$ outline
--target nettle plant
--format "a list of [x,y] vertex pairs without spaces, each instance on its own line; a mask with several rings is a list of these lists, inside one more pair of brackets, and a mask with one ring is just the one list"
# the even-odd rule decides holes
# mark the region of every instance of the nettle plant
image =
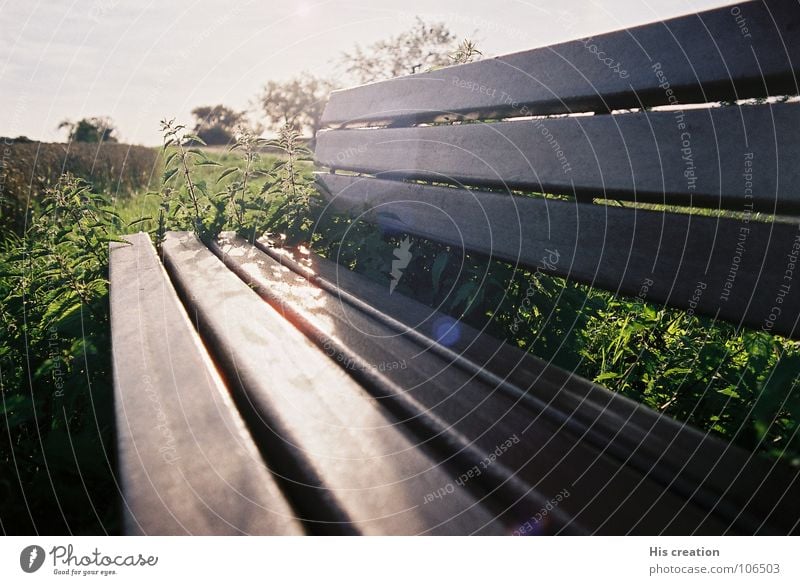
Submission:
[[[214,159],[193,144],[206,145],[199,137],[188,132],[185,126],[171,120],[162,122],[165,159],[162,183],[162,200],[156,234],[157,241],[161,241],[167,228],[193,230],[204,242],[213,239],[226,230],[234,231],[252,240],[264,236],[274,236],[275,241],[293,245],[307,240],[312,222],[311,206],[316,193],[311,182],[303,173],[303,164],[310,159],[311,153],[301,142],[300,135],[290,123],[283,126],[274,140],[268,140],[257,136],[243,126],[237,129],[234,143],[227,149],[227,153],[237,156],[233,164],[224,164],[225,157]],[[282,156],[264,156],[265,149],[277,152]]]
[[118,218],[110,208],[109,198],[92,192],[87,183],[67,173],[56,185],[46,190],[23,236],[6,235],[0,259],[0,304],[4,330],[0,347],[0,431],[12,441],[0,443],[0,516],[11,525],[44,532],[85,531],[97,533],[114,526],[117,518],[113,475],[111,367],[106,278],[108,250]]

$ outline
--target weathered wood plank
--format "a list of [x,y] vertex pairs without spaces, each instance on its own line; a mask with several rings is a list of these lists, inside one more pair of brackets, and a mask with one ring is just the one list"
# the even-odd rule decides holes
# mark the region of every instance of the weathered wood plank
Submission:
[[[283,265],[288,266],[337,298],[338,303],[332,309],[340,311],[346,321],[362,332],[371,331],[359,319],[360,312],[367,312],[388,325],[390,331],[383,331],[381,338],[411,337],[428,352],[435,352],[482,377],[494,375],[500,381],[492,393],[503,393],[519,400],[513,410],[526,410],[568,427],[573,435],[603,451],[605,456],[616,458],[672,491],[690,499],[729,521],[736,519],[743,533],[764,533],[785,534],[793,530],[800,515],[800,473],[781,464],[769,461],[686,425],[561,369],[513,346],[476,330],[461,321],[456,324],[458,334],[447,347],[435,343],[437,324],[448,317],[400,294],[387,295],[388,283],[381,286],[335,264],[313,255],[296,262],[288,252],[271,249],[258,244]],[[298,286],[288,278],[282,281],[287,286]],[[285,298],[281,288],[276,295]]]
[[[238,387],[239,399],[256,436],[267,441],[261,447],[279,457],[281,452],[301,463],[293,468],[280,468],[294,491],[312,491],[322,507],[339,509],[340,528],[371,534],[435,534],[502,533],[504,528],[483,505],[467,492],[452,493],[433,506],[423,504],[426,495],[446,486],[453,478],[387,415],[352,378],[236,276],[192,234],[171,233],[163,244],[165,262],[183,295],[190,300],[201,333],[232,382]],[[305,517],[311,523],[319,518]]]
[[252,440],[189,321],[146,233],[126,237],[132,245],[110,244],[110,299],[114,384],[120,478],[124,508],[124,531],[128,534],[300,534],[304,531],[254,446]]
[[[502,379],[477,375],[459,360],[432,349],[433,341],[428,337],[422,342],[409,331],[394,330],[379,314],[352,303],[346,292],[336,286],[320,289],[240,239],[228,236],[221,238],[219,252],[228,266],[286,317],[320,345],[367,388],[386,408],[395,409],[399,402],[411,401],[398,408],[398,419],[413,427],[422,441],[436,445],[453,432],[465,442],[448,442],[440,447],[443,457],[458,460],[463,473],[477,465],[481,472],[466,487],[481,483],[509,522],[524,522],[561,489],[569,488],[570,500],[561,504],[560,510],[571,515],[567,521],[552,519],[561,528],[603,533],[708,532],[723,530],[720,519],[705,519],[705,512],[650,478],[645,478],[605,452],[606,443],[592,445],[585,426],[577,430],[569,422],[570,415],[552,416],[532,407],[520,396],[504,391]],[[485,469],[480,461],[513,435],[521,440]],[[368,299],[368,304],[381,305],[379,298],[388,296],[388,287]],[[623,492],[628,497],[609,509],[608,498]],[[423,420],[433,418],[435,423],[423,429]],[[445,317],[427,309],[432,320]],[[343,280],[350,277],[339,267]],[[527,389],[533,380],[524,382]]]
[[319,133],[315,156],[319,166],[396,178],[419,179],[447,183],[655,203],[785,213],[800,213],[800,140],[795,129],[800,127],[800,104],[699,109],[682,112],[647,112],[609,116],[571,117],[498,123],[387,129],[326,131]]
[[[622,108],[706,102],[798,93],[797,78],[800,71],[800,6],[793,0],[770,0],[744,3],[561,44],[334,92],[323,116],[323,124],[330,126],[396,123],[406,124],[445,119],[504,117],[590,111],[601,112]],[[556,21],[552,24],[569,30],[569,21]]]
[[317,178],[336,207],[395,229],[535,268],[553,251],[559,259],[542,270],[611,291],[631,295],[793,338],[800,338],[800,295],[788,294],[796,285],[796,266],[800,243],[800,223],[765,223],[550,200],[321,173]]

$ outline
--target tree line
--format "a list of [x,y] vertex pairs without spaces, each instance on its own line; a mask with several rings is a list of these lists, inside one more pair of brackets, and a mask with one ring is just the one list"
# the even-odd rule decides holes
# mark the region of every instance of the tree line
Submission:
[[[251,104],[250,112],[237,110],[222,104],[200,106],[193,109],[194,125],[193,133],[209,145],[225,145],[234,142],[239,128],[260,136],[266,131],[276,132],[288,122],[304,135],[313,137],[319,129],[322,115],[329,96],[333,90],[352,85],[364,84],[451,65],[471,62],[482,56],[474,42],[466,39],[460,42],[455,34],[443,23],[427,23],[418,17],[413,26],[400,34],[365,46],[357,45],[350,51],[342,54],[337,62],[342,73],[338,79],[303,72],[288,80],[269,80]],[[57,128],[66,129],[68,142],[117,142],[119,132],[109,117],[91,117],[74,122],[65,119]]]

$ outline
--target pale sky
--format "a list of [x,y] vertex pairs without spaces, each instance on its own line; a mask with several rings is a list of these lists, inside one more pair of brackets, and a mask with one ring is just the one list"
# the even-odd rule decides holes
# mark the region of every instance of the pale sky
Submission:
[[117,124],[122,141],[150,145],[160,144],[159,119],[168,117],[191,123],[190,111],[197,106],[221,103],[237,109],[247,109],[267,79],[286,79],[304,70],[319,74],[331,74],[338,56],[358,42],[363,45],[398,33],[412,26],[415,14],[428,21],[442,21],[460,37],[475,38],[485,56],[500,55],[729,4],[729,0],[502,0],[387,0],[363,1],[187,0],[182,2],[147,0],[0,0],[0,136],[24,135],[46,141],[62,141],[65,133],[55,130],[61,119],[109,115]]

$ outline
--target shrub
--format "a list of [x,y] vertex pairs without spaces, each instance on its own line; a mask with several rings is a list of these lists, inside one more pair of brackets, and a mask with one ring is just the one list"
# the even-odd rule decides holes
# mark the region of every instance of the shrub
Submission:
[[194,108],[191,113],[195,120],[194,133],[202,139],[205,144],[216,145],[229,145],[234,139],[236,128],[245,122],[245,112],[237,112],[221,104],[212,106],[205,106]]
[[89,143],[112,142],[118,142],[116,135],[117,131],[111,119],[106,117],[92,117],[90,118],[84,118],[76,122],[66,119],[59,124],[58,129],[66,129],[68,133],[67,142],[85,142]]
[[85,180],[94,191],[120,195],[128,195],[149,185],[160,165],[157,150],[145,147],[116,144],[65,144],[6,141],[2,146],[3,154],[0,160],[0,228],[5,232],[12,231],[21,236],[31,218],[31,214],[48,188],[54,187],[59,181],[62,174],[67,173]]

